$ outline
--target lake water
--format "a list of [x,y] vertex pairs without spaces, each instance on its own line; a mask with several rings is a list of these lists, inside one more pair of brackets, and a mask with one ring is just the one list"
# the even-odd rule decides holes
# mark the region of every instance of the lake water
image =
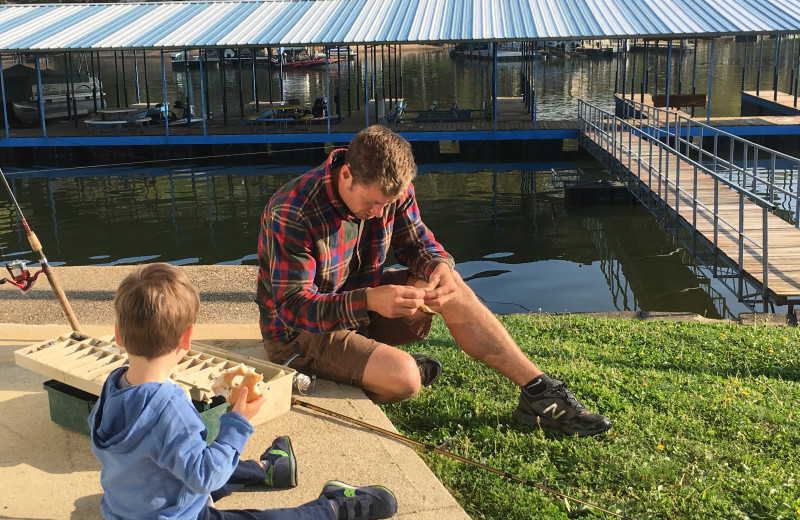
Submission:
[[[486,165],[421,165],[415,184],[420,208],[426,224],[456,260],[459,272],[495,313],[632,310],[689,311],[713,317],[736,315],[746,309],[702,273],[692,260],[639,204],[573,204],[565,201],[564,190],[551,168],[566,176],[572,167],[593,168],[593,163]],[[114,168],[110,171],[72,170],[69,177],[36,177],[22,172],[10,175],[11,183],[31,228],[36,232],[52,265],[113,265],[163,261],[175,264],[256,264],[256,246],[261,213],[272,192],[307,166],[261,167],[255,165],[219,166],[185,164],[168,168]],[[5,260],[20,258],[34,261],[24,231],[4,199],[0,204],[0,242]]]

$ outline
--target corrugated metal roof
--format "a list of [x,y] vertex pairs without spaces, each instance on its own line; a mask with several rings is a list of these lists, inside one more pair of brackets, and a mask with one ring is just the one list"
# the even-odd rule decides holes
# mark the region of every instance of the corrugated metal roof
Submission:
[[210,47],[347,44],[405,42],[472,41],[506,41],[646,37],[673,38],[751,33],[800,33],[800,0],[258,0],[254,1],[207,1],[100,4],[0,5],[0,51],[150,48],[162,49]]

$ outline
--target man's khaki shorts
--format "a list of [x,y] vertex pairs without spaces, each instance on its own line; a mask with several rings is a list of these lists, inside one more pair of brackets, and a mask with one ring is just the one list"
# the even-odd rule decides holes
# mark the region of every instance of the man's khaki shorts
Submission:
[[[367,361],[379,344],[385,344],[393,346],[408,344],[427,338],[431,328],[432,316],[422,312],[416,312],[413,316],[400,318],[387,318],[375,313],[371,313],[367,337],[352,330],[345,330],[320,334],[302,333],[293,340],[285,344],[271,339],[264,340],[265,349],[270,362],[284,364],[298,349],[301,354],[288,365],[299,372],[357,386],[361,385]],[[381,285],[405,285],[409,274],[409,270],[385,270],[381,278]]]

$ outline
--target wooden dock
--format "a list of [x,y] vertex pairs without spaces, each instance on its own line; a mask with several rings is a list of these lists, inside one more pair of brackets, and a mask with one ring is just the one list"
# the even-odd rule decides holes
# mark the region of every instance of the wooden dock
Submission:
[[[731,131],[737,135],[748,135],[747,128],[752,129],[753,135],[780,134],[789,127],[800,127],[800,109],[794,108],[794,95],[779,92],[777,101],[773,100],[774,91],[761,91],[759,95],[754,91],[743,91],[742,96],[743,102],[749,98],[757,100],[767,108],[767,113],[737,116],[716,116],[708,118],[704,116],[692,116],[690,112],[684,109],[682,110],[670,109],[670,112],[694,119],[714,127]],[[622,115],[621,108],[632,100],[637,103],[642,103],[649,107],[654,107],[652,94],[641,94],[637,93],[632,96],[628,93],[624,98],[619,94],[614,94],[618,117]],[[763,129],[772,127],[773,131]],[[633,109],[631,104],[631,114]],[[761,130],[756,132],[756,128]]]
[[[241,136],[241,143],[273,142],[277,139],[286,142],[307,142],[308,138],[329,141],[335,140],[335,135],[344,134],[341,140],[347,142],[349,137],[367,126],[381,122],[371,112],[368,119],[364,104],[348,113],[344,106],[341,119],[335,114],[331,114],[330,133],[327,119],[318,119],[309,124],[300,119],[297,124],[272,125],[253,124],[260,114],[269,109],[269,103],[260,103],[260,111],[252,104],[241,107],[229,107],[226,119],[215,113],[214,117],[205,121],[205,131],[202,119],[191,120],[191,124],[169,124],[169,137],[208,137],[210,142],[216,141],[229,142],[232,136]],[[570,133],[568,137],[575,138],[576,119],[564,120],[538,120],[535,129],[531,116],[520,97],[507,98],[497,98],[497,127],[486,107],[465,107],[473,114],[470,121],[460,121],[416,122],[416,115],[426,109],[406,110],[401,122],[386,123],[389,127],[399,133],[416,133],[415,140],[425,140],[428,134],[432,141],[447,139],[447,134],[459,134],[452,139],[469,139],[472,134],[481,139],[494,132],[527,132],[519,139],[531,139],[530,132],[534,130]],[[91,146],[94,139],[106,146],[116,144],[124,145],[153,144],[153,138],[167,138],[167,130],[164,124],[134,125],[124,125],[118,133],[90,131],[81,119],[76,122],[48,122],[46,128],[48,138],[79,138],[81,145]],[[36,126],[27,128],[10,128],[10,138],[0,137],[0,145],[11,146],[32,139],[42,138],[42,129]],[[56,139],[51,146],[63,145]],[[143,111],[147,106],[139,106]]]
[[[682,157],[671,153],[667,154],[648,140],[631,135],[630,128],[617,125],[616,135],[608,128],[599,131],[593,130],[579,136],[582,145],[609,169],[626,175],[634,189],[647,191],[647,197],[637,194],[641,201],[649,197],[661,206],[657,211],[666,211],[685,228],[694,230],[692,240],[699,238],[727,263],[742,281],[746,282],[761,295],[755,299],[764,304],[787,305],[791,313],[795,304],[800,302],[800,230],[774,214],[765,212],[759,205],[746,199],[742,202],[740,194],[720,180],[709,175]],[[753,301],[752,294],[746,294],[740,282],[738,293],[740,300]],[[765,277],[763,244],[766,244],[767,269]]]

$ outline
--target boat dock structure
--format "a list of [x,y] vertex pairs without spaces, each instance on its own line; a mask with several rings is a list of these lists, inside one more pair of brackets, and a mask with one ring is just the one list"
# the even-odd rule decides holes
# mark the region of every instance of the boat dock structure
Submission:
[[[691,93],[698,73],[712,75],[714,38],[746,36],[761,53],[764,38],[775,39],[777,49],[800,34],[800,11],[795,1],[768,0],[758,7],[740,0],[682,3],[664,11],[655,4],[632,4],[624,0],[581,0],[570,4],[569,13],[550,1],[478,0],[466,4],[458,0],[391,1],[372,3],[332,0],[324,2],[282,0],[242,2],[208,0],[184,3],[0,5],[0,84],[4,110],[0,133],[0,153],[27,148],[110,147],[118,146],[167,147],[199,145],[269,145],[285,143],[343,143],[365,126],[378,123],[390,125],[412,142],[449,143],[464,141],[558,141],[577,138],[577,118],[555,121],[539,117],[539,62],[562,43],[586,42],[585,48],[611,50],[602,54],[620,57],[633,45],[631,70],[618,58],[613,90],[624,98],[634,90],[655,95],[683,95],[680,77],[671,83],[672,66],[667,67],[664,86],[650,72],[649,56],[695,52]],[[437,99],[427,106],[409,107],[404,97],[402,55],[405,44],[447,44],[466,50],[478,48],[492,65],[490,96],[470,107]],[[284,94],[283,70],[311,66],[325,71],[326,94],[307,106]],[[520,90],[506,99],[497,93],[498,61],[514,59]],[[252,71],[252,83],[231,84],[222,63]],[[698,38],[712,40],[711,61],[698,70],[696,56]],[[759,125],[757,132],[799,135],[794,125]],[[102,66],[108,75],[109,59],[113,59],[114,81],[98,82]],[[219,68],[220,84],[211,85],[209,68]],[[268,77],[269,88],[258,87],[257,75]],[[759,58],[758,75],[771,67]],[[709,92],[704,108],[709,111],[715,100]],[[135,92],[129,92],[131,77],[135,78]],[[777,51],[771,64],[782,63]],[[176,89],[181,99],[169,99]],[[792,79],[796,60],[791,57]],[[151,86],[160,78],[160,89]]]

